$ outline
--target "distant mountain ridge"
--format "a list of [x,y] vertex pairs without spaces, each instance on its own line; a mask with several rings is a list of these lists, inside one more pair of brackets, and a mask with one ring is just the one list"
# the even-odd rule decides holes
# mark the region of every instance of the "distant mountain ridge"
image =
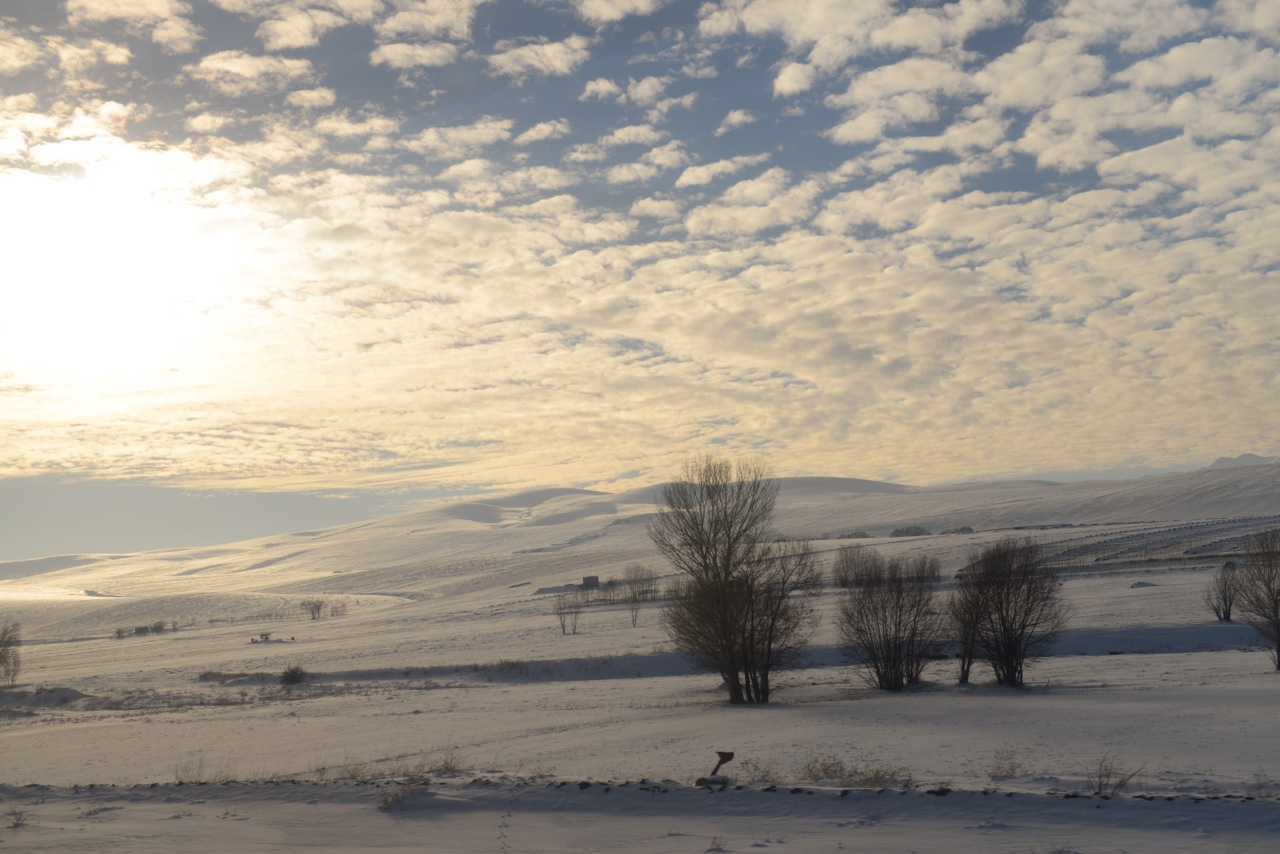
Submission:
[[1280,457],[1264,457],[1251,453],[1247,453],[1234,457],[1220,457],[1208,466],[1206,470],[1215,470],[1273,464],[1280,461]]

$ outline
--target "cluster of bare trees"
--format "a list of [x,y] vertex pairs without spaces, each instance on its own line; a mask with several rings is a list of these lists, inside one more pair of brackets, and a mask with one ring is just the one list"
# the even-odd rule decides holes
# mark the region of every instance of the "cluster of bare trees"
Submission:
[[1246,544],[1244,565],[1239,567],[1230,563],[1217,570],[1204,591],[1204,602],[1219,621],[1232,621],[1234,611],[1238,611],[1244,620],[1267,644],[1276,669],[1280,671],[1280,528],[1254,534]]
[[[804,649],[816,621],[809,599],[822,585],[814,553],[807,541],[782,541],[771,529],[779,484],[763,462],[702,456],[686,462],[678,478],[661,489],[648,533],[661,554],[681,575],[668,589],[662,622],[674,645],[702,667],[722,676],[732,703],[768,703],[771,673],[793,662]],[[944,596],[937,561],[927,557],[887,560],[872,549],[852,545],[839,551],[832,572],[834,584],[846,590],[837,614],[837,628],[846,649],[860,662],[869,685],[894,692],[918,682],[926,663],[952,643],[958,648],[959,682],[968,683],[975,663],[987,664],[999,684],[1020,688],[1028,663],[1044,656],[1067,627],[1070,608],[1060,595],[1060,580],[1034,540],[1008,537],[976,550]],[[1204,593],[1205,602],[1219,619],[1230,620],[1235,608],[1269,645],[1276,668],[1280,671],[1280,529],[1251,538],[1244,567],[1220,569]]]
[[[760,460],[729,461],[705,455],[686,462],[679,478],[662,489],[648,533],[660,552],[682,575],[670,588],[662,622],[676,647],[705,669],[721,674],[732,703],[768,703],[771,673],[797,659],[816,624],[809,597],[819,592],[822,577],[808,541],[782,541],[770,531],[779,484]],[[854,546],[840,550],[832,573],[837,586],[847,589],[836,620],[844,645],[863,666],[868,684],[895,692],[919,681],[926,662],[951,640],[960,644],[961,682],[967,681],[975,660],[988,662],[1001,685],[1022,686],[1026,662],[1044,654],[1066,626],[1068,607],[1058,595],[1058,581],[1032,540],[1005,539],[976,553],[948,599],[942,601],[938,561],[928,558],[886,560],[873,550]]]
[[1045,654],[1067,625],[1068,607],[1059,596],[1057,574],[1045,564],[1035,541],[1005,538],[974,553],[948,598],[942,598],[937,560],[926,558],[885,560],[873,550],[850,546],[839,554],[833,572],[837,585],[848,588],[838,614],[838,628],[846,649],[862,664],[868,685],[895,692],[918,682],[927,660],[938,655],[944,644],[953,642],[959,647],[959,682],[968,683],[975,660],[988,663],[998,683],[1015,687],[1023,685],[1026,663]]
[[806,644],[816,620],[809,598],[820,590],[822,577],[809,542],[779,542],[771,529],[779,484],[763,461],[749,458],[735,463],[709,455],[686,461],[678,479],[662,488],[648,533],[660,552],[682,575],[670,587],[662,621],[675,646],[701,667],[719,674],[724,680],[731,703],[768,703],[771,693],[770,674],[794,661]]

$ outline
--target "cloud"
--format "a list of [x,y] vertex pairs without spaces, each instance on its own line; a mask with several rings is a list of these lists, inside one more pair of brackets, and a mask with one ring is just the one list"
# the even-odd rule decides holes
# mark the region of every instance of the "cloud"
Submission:
[[399,144],[406,149],[435,159],[450,160],[461,160],[491,145],[510,139],[514,120],[483,116],[471,123],[466,125],[427,128],[416,135],[402,139]]
[[814,85],[817,73],[813,66],[804,63],[794,62],[789,62],[781,68],[775,78],[773,90],[775,97],[789,97],[807,91]]
[[652,123],[660,123],[666,120],[670,111],[674,109],[693,110],[698,96],[698,92],[690,92],[682,96],[662,99],[655,103],[646,113],[647,120]]
[[169,53],[184,53],[192,51],[202,36],[200,29],[184,15],[191,14],[192,6],[182,0],[67,0],[68,23],[73,27],[118,20],[128,21],[129,25],[150,33],[151,39]]
[[629,210],[631,216],[650,218],[668,221],[673,221],[679,218],[683,210],[681,205],[674,199],[641,198],[634,201]]
[[713,134],[718,137],[722,136],[732,130],[755,122],[757,119],[750,111],[741,109],[730,110]]
[[1113,42],[1125,53],[1147,53],[1172,40],[1178,40],[1203,26],[1211,13],[1192,4],[1178,0],[1119,0],[1113,3],[1102,0],[1073,0],[1061,8],[1059,14],[1033,27],[1033,38],[1046,40],[1063,38],[1089,45]]
[[346,112],[329,114],[317,120],[313,126],[315,131],[323,135],[344,138],[394,134],[399,128],[399,122],[391,117],[373,115],[357,120],[350,117]]
[[394,0],[395,13],[377,23],[374,31],[380,39],[386,41],[396,41],[404,37],[433,39],[445,37],[461,41],[469,40],[476,11],[480,6],[488,4],[488,0],[399,0]]
[[438,42],[419,44],[397,43],[380,45],[371,52],[370,62],[375,65],[385,65],[394,69],[401,70],[419,67],[442,67],[452,64],[459,56],[459,48],[453,44]]
[[242,51],[228,50],[203,57],[199,62],[184,69],[191,78],[202,82],[220,94],[235,97],[251,94],[281,91],[295,84],[311,82],[315,76],[314,68],[309,60],[279,57],[255,56]]
[[38,43],[20,35],[0,22],[0,75],[14,75],[38,64],[43,60],[43,52]]
[[634,15],[645,15],[653,13],[664,6],[669,0],[571,0],[572,4],[583,19],[595,25],[613,23]]
[[570,74],[590,57],[589,41],[586,37],[575,35],[558,42],[543,41],[529,44],[499,43],[495,45],[495,53],[486,58],[492,72],[520,82],[531,76],[561,76]]
[[1280,13],[1273,4],[1267,0],[1226,0],[1215,7],[1215,11],[1223,22],[1237,32],[1258,36],[1274,44],[1280,44]]
[[525,146],[542,141],[561,138],[571,133],[571,125],[567,120],[558,119],[549,121],[540,122],[522,133],[513,140],[514,145]]
[[1083,52],[1081,43],[1068,40],[1024,42],[1011,52],[994,60],[987,66],[973,75],[973,83],[987,93],[989,103],[1002,108],[1032,109],[1050,105],[1059,100],[1095,90],[1104,82],[1105,64],[1103,58]]
[[601,136],[593,143],[585,143],[574,146],[564,157],[570,162],[596,162],[606,158],[610,149],[628,145],[654,145],[665,138],[666,134],[649,125],[627,125],[615,129]]
[[626,92],[627,100],[639,106],[651,106],[659,100],[674,78],[665,76],[649,76],[639,80],[631,79],[628,84]]
[[769,155],[765,154],[741,156],[698,166],[691,166],[685,169],[675,183],[676,188],[701,186],[711,183],[721,177],[734,174],[745,168],[767,162]]
[[623,96],[623,90],[615,83],[605,78],[597,78],[588,82],[579,96],[578,101],[599,100],[615,100]]
[[320,9],[302,9],[290,10],[281,17],[266,21],[258,27],[256,34],[267,50],[275,51],[293,49],[318,45],[322,36],[332,30],[349,23],[345,17]]
[[821,191],[820,181],[808,179],[797,185],[790,185],[790,176],[786,170],[774,166],[757,178],[742,181],[728,188],[716,203],[696,207],[685,217],[685,226],[692,235],[738,235],[755,233],[769,228],[796,224],[812,216],[815,201]]
[[606,175],[608,182],[612,184],[620,184],[649,181],[661,173],[681,166],[688,162],[689,157],[682,142],[671,141],[648,152],[637,161],[626,164],[620,164],[607,170]]
[[336,94],[332,89],[320,87],[312,89],[296,90],[289,92],[286,96],[286,102],[293,106],[308,109],[321,108],[331,106],[336,102]]

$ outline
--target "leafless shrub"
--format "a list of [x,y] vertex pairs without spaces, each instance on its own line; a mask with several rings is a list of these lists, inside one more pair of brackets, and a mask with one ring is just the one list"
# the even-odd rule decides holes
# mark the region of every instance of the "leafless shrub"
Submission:
[[[1057,573],[1043,562],[1038,544],[1029,539],[1005,538],[984,548],[972,558],[970,565],[959,578],[948,610],[959,627],[963,659],[966,634],[972,638],[974,654],[983,658],[991,665],[998,683],[1014,687],[1022,687],[1027,662],[1043,656],[1067,627],[1068,608],[1058,595]],[[962,682],[967,675],[962,661]]]
[[873,567],[882,567],[885,561],[879,552],[872,548],[859,545],[842,547],[838,550],[831,570],[832,582],[836,587],[847,588],[853,583],[855,576]]
[[377,808],[384,812],[393,810],[411,796],[413,792],[417,787],[411,784],[407,784],[387,791],[383,794]]
[[1252,782],[1247,786],[1245,791],[1248,796],[1256,798],[1269,798],[1274,796],[1276,791],[1275,784],[1265,773],[1259,771],[1254,774]]
[[290,686],[299,684],[307,679],[308,674],[302,666],[294,664],[287,667],[280,675],[280,684]]
[[584,606],[584,600],[581,593],[564,593],[556,596],[553,601],[552,610],[558,621],[563,634],[577,634],[579,619]]
[[1027,768],[1021,759],[1018,751],[1012,748],[1000,748],[994,751],[991,763],[988,768],[988,777],[993,781],[1025,776],[1029,773]]
[[206,763],[206,759],[204,753],[196,753],[176,761],[171,768],[175,782],[188,784],[195,783],[223,784],[236,778],[230,759],[226,759],[216,768]]
[[1247,562],[1243,569],[1238,570],[1237,604],[1245,622],[1269,645],[1269,652],[1277,670],[1280,670],[1280,528],[1253,535],[1248,542],[1246,553]]
[[20,652],[20,648],[22,644],[20,626],[17,621],[4,621],[0,626],[0,683],[13,687],[16,683],[22,667],[22,658]]
[[895,692],[917,683],[929,656],[944,637],[944,623],[933,609],[939,576],[937,560],[921,557],[909,562],[899,559],[886,562],[878,558],[861,561],[853,571],[837,616],[837,627],[845,647],[862,665],[866,682],[873,687]]
[[451,745],[446,748],[428,764],[427,769],[430,773],[443,776],[450,775],[464,774],[472,771],[472,766],[455,746]]
[[10,829],[17,829],[25,826],[30,822],[31,815],[28,811],[17,808],[13,808],[4,813],[7,820],[7,827]]
[[793,770],[797,779],[815,782],[825,782],[862,788],[884,788],[910,785],[912,775],[907,769],[894,766],[850,763],[835,754],[812,754]]
[[777,782],[781,776],[776,766],[759,762],[753,759],[747,758],[737,763],[737,772],[734,776],[739,780],[748,783],[768,783]]
[[346,602],[340,601],[336,601],[328,604],[328,617],[338,617],[346,615],[348,611],[348,606]]
[[299,606],[304,614],[308,615],[311,620],[318,620],[322,615],[328,603],[322,599],[307,599],[300,601]]
[[1217,620],[1224,622],[1232,622],[1232,613],[1239,586],[1239,578],[1234,564],[1229,562],[1216,570],[1210,581],[1204,590],[1202,596],[1206,608],[1212,612]]
[[1120,759],[1112,753],[1108,752],[1099,759],[1095,769],[1086,775],[1086,783],[1092,794],[1096,795],[1113,796],[1122,792],[1146,767],[1128,768],[1123,766]]
[[638,562],[626,564],[623,571],[623,583],[636,598],[642,601],[648,601],[658,598],[658,579],[656,571],[649,566]]
[[643,603],[657,598],[658,590],[656,572],[651,568],[641,563],[630,563],[624,569],[624,576],[623,581],[624,589],[623,596],[633,628],[637,624],[640,611]]

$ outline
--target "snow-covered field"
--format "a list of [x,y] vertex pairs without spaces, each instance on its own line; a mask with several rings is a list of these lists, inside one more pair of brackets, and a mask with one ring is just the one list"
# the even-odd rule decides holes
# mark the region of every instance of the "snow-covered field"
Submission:
[[[1280,525],[1280,466],[1269,465],[1123,482],[983,484],[921,490],[840,479],[785,481],[777,528],[832,552],[855,530],[887,553],[932,553],[950,576],[980,544],[1011,533],[1034,536],[1061,558],[1073,627],[1051,656],[1031,666],[1027,690],[955,685],[954,662],[932,663],[921,688],[896,696],[868,689],[840,650],[829,618],[819,626],[806,667],[784,674],[768,707],[729,707],[713,677],[694,672],[668,648],[655,603],[645,604],[634,627],[623,604],[589,604],[574,635],[564,635],[550,610],[552,597],[592,574],[606,580],[637,559],[666,574],[644,532],[652,491],[615,495],[560,489],[432,509],[370,523],[209,548],[119,556],[74,556],[1,564],[0,618],[22,621],[24,668],[17,688],[0,694],[0,849],[31,851],[716,851],[1274,851],[1280,836],[1280,746],[1275,724],[1280,678],[1247,627],[1215,623],[1199,599],[1209,574],[1251,530]],[[1114,798],[1090,797],[1088,779],[1105,757],[1135,778]],[[715,766],[717,749],[735,752],[724,791],[692,785]],[[890,528],[913,524],[936,530],[969,525],[979,533],[888,539]],[[339,612],[310,621],[297,604],[315,597]],[[312,674],[298,687],[280,687],[278,674],[293,664]],[[178,629],[133,637],[133,628],[161,621]],[[833,588],[820,601],[827,618],[839,600]]]

